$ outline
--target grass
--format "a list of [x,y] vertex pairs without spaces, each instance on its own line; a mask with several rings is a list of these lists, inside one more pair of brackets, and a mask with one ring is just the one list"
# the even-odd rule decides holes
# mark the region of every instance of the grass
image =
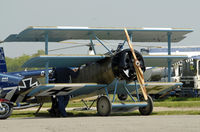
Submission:
[[[175,97],[169,97],[169,98],[161,100],[158,100],[154,101],[154,106],[157,107],[175,107],[175,108],[179,107],[183,108],[181,107],[200,107],[200,98],[191,98]],[[76,102],[70,101],[68,105],[68,108],[73,107],[84,107],[85,105],[81,102]],[[49,108],[51,107],[51,103],[45,103],[43,106],[43,108]],[[89,106],[92,102],[91,101],[87,101],[87,103]],[[127,102],[130,103],[131,101],[129,98]],[[96,107],[96,103],[94,103],[93,107]],[[116,102],[119,102],[119,100],[116,100]]]
[[[29,118],[33,117],[48,118],[52,118],[47,111],[43,111],[39,112],[36,116],[35,113],[34,115],[35,111],[13,111],[13,115],[12,113],[11,118]],[[188,111],[167,111],[153,112],[152,115],[200,115],[200,111],[193,110],[195,111],[190,110]],[[70,117],[85,117],[94,116],[98,116],[96,112],[97,111],[68,111],[69,118]],[[109,116],[140,116],[140,113],[138,111],[134,111],[132,112],[115,113],[113,113]]]
[[200,107],[200,101],[174,101],[172,102],[168,101],[166,102],[154,102],[154,106],[157,107],[172,107],[176,108],[180,107],[184,108],[182,107]]
[[[27,117],[25,118],[32,117],[37,117],[34,115],[35,111],[13,111],[12,116],[11,114],[10,118],[24,118]],[[42,114],[45,112],[40,112],[40,114]],[[46,111],[45,113],[48,114]]]
[[169,97],[169,98],[161,100],[154,101],[154,106],[157,107],[176,107],[174,108],[181,107],[200,107],[200,98],[194,98],[178,97]]
[[153,112],[152,115],[200,115],[200,111],[196,110],[192,111],[194,110],[190,110],[188,111],[167,111]]
[[163,102],[176,101],[200,101],[200,97],[192,97],[194,98],[190,97],[169,97],[165,99],[161,99],[157,100],[158,102],[163,101],[161,102],[165,101]]
[[[186,107],[184,108],[193,107],[200,107],[200,98],[181,98],[172,97],[162,100],[158,100],[154,101],[154,107],[166,107],[175,108],[182,107],[180,108]],[[30,111],[26,110],[28,111],[13,111],[11,118],[20,118],[39,117],[43,117],[47,118],[50,117],[49,113],[46,111],[40,111],[37,115],[33,114],[37,111]],[[165,111],[153,112],[152,115],[200,115],[200,111],[196,110],[192,110],[180,111],[174,110],[176,111]],[[92,116],[97,116],[96,111],[68,111],[70,116],[73,117]],[[115,113],[112,113],[111,116],[130,116],[134,115],[138,116],[141,114],[137,111],[132,111],[134,112]],[[70,101],[68,105],[68,107],[84,107],[84,104],[81,102],[76,102]],[[51,107],[51,103],[45,103],[43,107],[44,108],[49,108]],[[90,101],[87,101],[88,106],[89,105],[93,102]],[[97,106],[96,105],[96,103],[94,103],[93,107]]]

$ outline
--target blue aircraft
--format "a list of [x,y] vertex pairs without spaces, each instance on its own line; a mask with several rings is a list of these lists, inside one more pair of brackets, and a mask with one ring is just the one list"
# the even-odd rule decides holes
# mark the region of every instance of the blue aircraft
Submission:
[[[31,88],[39,85],[39,81],[35,78],[42,77],[43,77],[45,72],[43,71],[45,70],[35,70],[15,72],[7,72],[7,67],[3,47],[0,47],[0,99],[3,101],[10,102],[6,105],[12,105],[11,101],[12,102],[16,102],[14,103],[22,102],[27,99],[25,98],[27,97],[21,97],[20,94],[21,93]],[[0,107],[0,119],[3,110]],[[6,104],[1,104],[1,105],[5,105]]]
[[[23,92],[19,93],[15,102],[19,102],[23,100],[28,101],[29,98],[36,97],[38,103],[43,103],[51,100],[51,96],[58,96],[66,95],[70,96],[70,100],[77,99],[84,99],[89,97],[98,96],[93,102],[97,101],[97,111],[99,115],[106,116],[112,112],[121,111],[128,111],[138,109],[142,115],[150,115],[153,110],[153,102],[151,98],[148,94],[152,90],[156,91],[163,90],[163,88],[181,85],[180,83],[160,83],[144,82],[143,72],[145,71],[145,67],[157,67],[155,66],[163,67],[167,66],[170,67],[175,62],[186,57],[187,56],[174,56],[170,55],[160,56],[143,56],[131,46],[131,42],[168,42],[170,53],[171,42],[178,42],[185,38],[186,34],[193,31],[189,29],[159,28],[128,28],[127,30],[123,28],[101,28],[79,27],[63,27],[59,26],[57,27],[29,27],[18,34],[13,34],[7,37],[4,42],[45,42],[45,51],[46,55],[42,55],[31,59],[26,62],[23,67],[28,67],[46,68],[45,72],[46,84],[42,84],[38,86],[34,86]],[[67,40],[89,40],[95,55],[77,55],[79,54],[71,55],[48,55],[48,42],[60,42]],[[77,76],[71,78],[71,83],[49,83],[48,68],[52,67],[81,67]],[[6,98],[0,98],[0,114],[0,118],[7,118],[11,113],[12,108],[5,106],[9,103],[2,101]],[[125,42],[115,50],[111,50],[100,40],[121,40]],[[123,94],[129,95],[134,103],[126,104],[127,103],[114,104],[116,94],[124,95]],[[93,40],[97,40],[109,52],[102,54],[97,54]],[[126,41],[129,45],[130,49],[122,49]],[[24,84],[26,78],[24,79],[18,79],[19,85]],[[17,91],[23,90],[23,86],[18,88]],[[109,94],[113,94],[113,99],[109,98]],[[8,96],[12,93],[10,92],[5,95]],[[31,82],[31,86],[35,83]],[[13,76],[16,77],[15,73]]]

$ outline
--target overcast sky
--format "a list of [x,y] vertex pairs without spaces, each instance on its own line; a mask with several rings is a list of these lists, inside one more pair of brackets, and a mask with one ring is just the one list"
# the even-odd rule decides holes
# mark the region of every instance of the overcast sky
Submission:
[[[194,32],[187,35],[187,38],[177,44],[178,46],[185,45],[190,45],[198,46],[200,43],[200,15],[199,17],[200,9],[200,0],[1,0],[0,7],[0,40],[3,40],[10,34],[18,33],[23,30],[29,26],[78,26],[101,27],[165,27],[186,28],[190,28],[194,29]],[[44,49],[44,43],[4,43],[0,45],[3,46],[8,57],[15,57],[19,56],[23,54],[31,54],[35,53],[39,49]],[[64,45],[62,44],[50,44],[50,48],[61,47]]]

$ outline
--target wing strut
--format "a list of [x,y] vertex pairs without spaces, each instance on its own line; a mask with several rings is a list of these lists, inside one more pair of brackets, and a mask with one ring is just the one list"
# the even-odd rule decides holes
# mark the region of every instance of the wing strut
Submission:
[[125,33],[127,38],[127,41],[133,56],[134,60],[134,67],[136,71],[137,78],[141,88],[143,95],[145,100],[148,100],[147,94],[145,86],[143,72],[140,66],[140,63],[137,58],[134,52],[134,50],[131,44],[130,37],[129,36],[126,28],[124,28]]
[[[48,69],[49,65],[49,62],[47,60],[45,67],[45,83],[48,84],[49,82],[49,73]],[[46,33],[45,36],[45,55],[48,55],[48,42],[49,36],[48,38],[48,33]]]

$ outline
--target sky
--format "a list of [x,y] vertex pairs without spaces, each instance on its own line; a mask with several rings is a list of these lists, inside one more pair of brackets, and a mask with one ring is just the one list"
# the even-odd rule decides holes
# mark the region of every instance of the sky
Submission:
[[[144,27],[163,27],[186,28],[191,28],[195,31],[187,35],[187,38],[178,43],[173,45],[180,46],[184,45],[191,46],[198,46],[200,43],[200,19],[199,15],[200,11],[199,4],[200,6],[200,0],[1,0],[0,9],[0,40],[4,40],[8,36],[11,34],[15,34],[20,32],[29,26],[77,26],[100,27],[137,27],[135,28]],[[5,54],[9,57],[17,57],[24,54],[28,54],[29,55],[35,53],[40,49],[44,49],[44,43],[39,43],[14,42],[10,43],[6,43],[0,44],[1,47],[4,47]],[[54,43],[49,45],[49,49],[65,47],[71,44]],[[76,51],[80,51],[84,49],[79,47],[75,49],[71,49],[60,51],[66,53],[70,53]],[[163,45],[161,44],[145,44],[148,45]],[[86,53],[86,49],[85,51],[82,53]]]

